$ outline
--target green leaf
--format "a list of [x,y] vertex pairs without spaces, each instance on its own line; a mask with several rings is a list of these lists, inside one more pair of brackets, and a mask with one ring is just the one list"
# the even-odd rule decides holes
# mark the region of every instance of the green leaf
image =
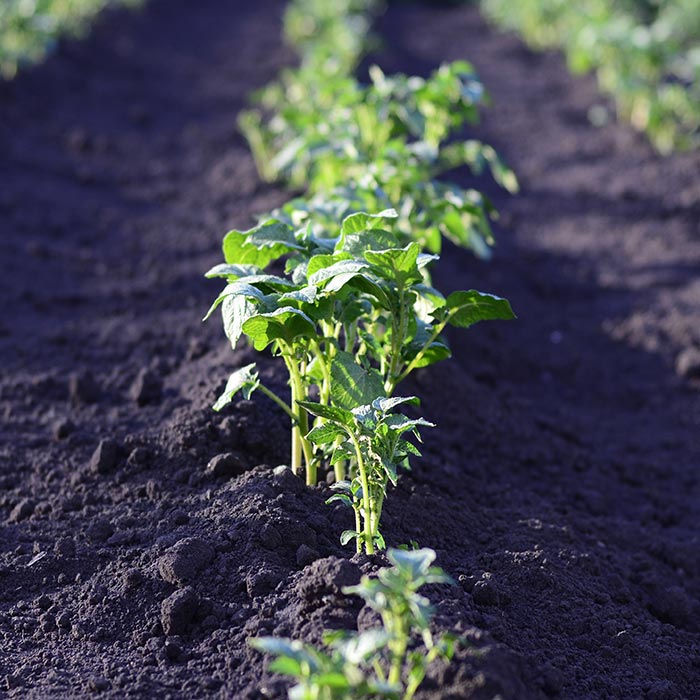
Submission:
[[343,546],[347,544],[354,539],[360,538],[360,533],[354,530],[346,530],[341,533],[340,542]]
[[281,656],[270,663],[269,668],[272,672],[299,678],[304,676],[303,675],[301,663],[299,660],[286,656]]
[[284,293],[277,299],[277,303],[294,302],[309,304],[313,304],[316,300],[318,289],[317,287],[310,285],[296,290]]
[[343,444],[336,446],[332,454],[330,461],[331,466],[336,464],[341,461],[355,458],[356,457],[354,449],[351,444],[343,443]]
[[324,504],[331,504],[335,502],[341,502],[346,505],[352,507],[352,499],[348,495],[344,494],[335,494],[326,500]]
[[236,393],[243,390],[244,398],[249,399],[251,394],[256,390],[260,383],[254,362],[237,370],[230,375],[224,390],[213,406],[213,410],[219,411],[231,402]]
[[240,295],[241,296],[229,296],[224,299],[222,306],[222,315],[224,331],[231,344],[234,349],[243,332],[243,326],[246,321],[259,313],[259,309],[256,303],[250,301],[248,297]]
[[399,446],[402,451],[408,455],[413,455],[418,457],[422,456],[421,452],[410,442],[406,440],[402,440]]
[[216,309],[227,297],[236,296],[245,296],[262,302],[265,296],[262,291],[251,285],[239,281],[235,281],[227,285],[211,306],[203,320],[206,321]]
[[439,260],[441,256],[433,254],[420,253],[417,258],[416,264],[419,269],[422,269],[426,267],[431,263]]
[[352,412],[339,407],[324,405],[315,402],[303,401],[299,400],[296,402],[310,413],[316,415],[344,426],[351,426],[354,424]]
[[[436,340],[425,350],[420,360],[414,366],[414,368],[420,368],[429,366],[445,359],[450,358],[452,354],[449,346],[440,340]],[[415,351],[413,355],[409,355],[405,358],[408,363],[420,349],[411,342],[411,348]]]
[[383,413],[386,413],[394,409],[396,406],[404,404],[419,405],[421,400],[416,396],[404,397],[393,397],[389,398],[382,396],[372,401],[372,406],[377,410]]
[[361,232],[379,228],[385,223],[385,221],[398,218],[398,214],[394,208],[385,210],[377,214],[368,214],[365,212],[359,212],[351,214],[344,219],[341,226],[341,237],[349,234]]
[[343,252],[348,254],[355,258],[363,258],[366,251],[379,251],[398,247],[402,244],[397,234],[381,229],[370,230],[344,234],[336,244],[336,254]]
[[245,277],[259,273],[260,269],[252,265],[242,265],[221,263],[215,266],[208,271],[205,275],[206,278],[226,277],[231,281],[243,277]]
[[386,424],[394,431],[396,431],[401,434],[407,431],[421,427],[434,427],[436,425],[422,418],[412,419],[402,414],[394,414],[396,415],[391,415],[386,418]]
[[289,344],[293,344],[294,340],[301,336],[316,336],[316,327],[312,320],[303,312],[292,307],[286,306],[269,313],[259,314],[246,320],[242,327],[243,331],[251,340],[256,350],[260,351],[276,340],[282,340]]
[[295,240],[293,229],[286,224],[275,220],[271,220],[247,231],[233,230],[226,234],[223,241],[223,251],[226,262],[230,264],[243,265],[254,265],[263,270],[272,261],[293,250],[300,250],[301,246]]
[[393,281],[404,286],[412,282],[422,282],[422,276],[417,265],[418,257],[421,251],[419,243],[412,242],[403,248],[396,248],[379,251],[369,251],[365,252],[365,258],[372,266],[373,270],[382,278]]
[[366,369],[357,363],[353,355],[339,350],[332,361],[331,368],[331,397],[334,405],[350,410],[358,406],[369,404],[376,398],[384,393],[384,387],[382,377],[376,369]]
[[375,432],[378,422],[378,417],[377,413],[373,408],[371,404],[359,406],[352,409],[352,412],[358,423],[367,431]]
[[357,665],[367,661],[378,651],[385,648],[391,639],[391,635],[383,629],[379,628],[375,628],[363,632],[352,637],[344,642],[340,647],[346,662]]
[[[327,267],[324,267],[309,275],[308,280],[310,284],[320,286],[337,277],[342,276],[344,284],[351,279],[357,274],[361,272],[369,269],[369,265],[365,262],[359,260],[349,259],[343,259]],[[321,257],[326,258],[326,256]]]
[[387,556],[390,562],[400,569],[410,574],[411,579],[415,579],[427,573],[436,556],[434,550],[427,548],[412,550],[388,549]]
[[311,278],[316,273],[323,269],[328,268],[344,259],[349,259],[349,256],[340,256],[332,254],[318,254],[311,257],[308,262],[306,272],[307,278]]
[[326,672],[314,676],[314,683],[322,687],[329,688],[336,690],[342,690],[350,688],[350,684],[347,678],[341,672]]
[[324,423],[324,424],[314,427],[305,437],[314,444],[320,445],[334,442],[338,436],[346,436],[346,433],[334,423]]
[[292,281],[285,278],[274,275],[264,274],[253,274],[248,276],[240,278],[237,282],[260,287],[266,288],[271,291],[279,291],[284,292],[291,288],[295,287],[295,285]]
[[386,545],[385,540],[383,536],[380,532],[376,532],[373,537],[374,544],[377,550],[382,550],[386,549]]
[[487,320],[510,320],[516,318],[507,300],[497,296],[479,292],[475,290],[457,291],[449,295],[443,308],[448,311],[450,324],[459,327],[466,328],[480,321]]

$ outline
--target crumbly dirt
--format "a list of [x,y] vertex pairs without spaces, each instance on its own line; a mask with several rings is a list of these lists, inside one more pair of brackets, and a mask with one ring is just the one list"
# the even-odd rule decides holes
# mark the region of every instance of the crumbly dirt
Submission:
[[[318,641],[323,629],[362,626],[368,617],[339,589],[383,564],[340,547],[337,535],[351,523],[343,508],[326,506],[327,486],[309,489],[284,469],[289,437],[284,417],[264,396],[241,402],[217,416],[209,408],[231,369],[254,359],[250,349],[230,350],[217,322],[199,321],[219,287],[201,274],[218,260],[221,235],[285,200],[284,191],[260,184],[234,119],[250,94],[293,59],[281,43],[278,0],[154,0],[142,11],[108,13],[85,42],[64,43],[45,64],[0,87],[0,297],[0,698],[283,698],[285,681],[266,673],[264,660],[245,645],[247,637],[271,633]],[[697,153],[662,158],[626,126],[590,126],[590,107],[609,108],[589,78],[571,78],[560,55],[530,53],[516,38],[490,30],[474,8],[399,4],[378,23],[385,42],[378,58],[385,70],[426,73],[442,61],[466,57],[475,64],[495,103],[471,135],[495,144],[521,177],[522,193],[511,199],[483,180],[501,211],[495,257],[487,264],[448,246],[434,276],[442,289],[476,288],[509,297],[520,319],[450,334],[456,359],[420,372],[404,390],[424,396],[422,412],[439,426],[425,436],[424,458],[388,497],[384,532],[390,545],[414,541],[437,550],[439,562],[459,583],[431,589],[439,627],[457,632],[468,641],[451,668],[433,668],[420,699],[695,700],[700,694],[700,164]],[[284,374],[272,359],[261,363],[266,381],[284,391]]]

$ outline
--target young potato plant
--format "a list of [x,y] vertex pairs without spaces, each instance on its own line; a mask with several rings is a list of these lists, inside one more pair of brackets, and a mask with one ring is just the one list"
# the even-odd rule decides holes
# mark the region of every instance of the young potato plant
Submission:
[[378,12],[382,4],[379,0],[303,0],[293,0],[287,7],[284,17],[284,33],[287,41],[295,47],[302,57],[302,64],[315,70],[319,80],[332,75],[347,75],[354,71],[365,50],[372,16]]
[[369,404],[350,410],[308,402],[302,402],[303,408],[326,421],[311,430],[307,438],[314,444],[322,447],[333,445],[331,464],[350,459],[356,465],[351,480],[338,481],[333,486],[337,492],[327,503],[342,502],[353,508],[355,515],[355,530],[345,530],[340,537],[342,545],[355,540],[358,553],[363,550],[372,555],[376,548],[385,549],[385,544],[379,528],[382,509],[389,482],[396,486],[399,466],[409,470],[409,455],[421,456],[416,447],[404,437],[407,433],[420,440],[419,427],[434,427],[422,418],[412,419],[402,414],[391,412],[398,406],[409,403],[419,404],[417,397],[380,397]]
[[338,201],[347,203],[344,214],[400,207],[400,230],[432,252],[439,252],[442,235],[486,258],[493,240],[490,221],[497,214],[489,200],[476,190],[466,190],[437,178],[443,172],[467,164],[477,175],[488,168],[497,182],[511,192],[517,191],[517,180],[491,147],[474,140],[446,143],[453,131],[478,120],[478,106],[485,100],[482,86],[468,63],[460,61],[443,65],[427,79],[402,75],[387,76],[375,65],[370,70],[371,83],[367,87],[344,75],[319,83],[315,74],[305,70],[289,71],[261,94],[262,111],[253,110],[243,114],[241,124],[265,179],[286,181],[293,187],[309,187],[311,200],[294,200],[274,214],[298,226],[312,214],[317,235],[327,236],[333,222],[322,215]]
[[[316,484],[318,468],[327,455],[315,451],[308,435],[313,423],[322,424],[323,417],[310,421],[306,401],[350,411],[383,396],[390,397],[403,379],[416,369],[449,357],[451,351],[441,333],[449,325],[466,328],[481,320],[515,318],[507,300],[474,290],[455,292],[446,297],[427,283],[427,265],[438,257],[424,254],[414,241],[402,247],[398,235],[391,230],[397,212],[390,210],[373,215],[360,212],[344,218],[337,238],[316,238],[311,225],[297,230],[280,221],[269,221],[248,231],[231,231],[223,241],[225,263],[210,270],[207,277],[224,277],[228,283],[206,315],[207,319],[220,305],[225,333],[234,347],[243,334],[260,352],[268,347],[286,363],[292,399],[287,402],[262,385],[253,365],[234,371],[214,409],[221,410],[241,391],[247,396],[258,388],[282,407],[292,421],[292,469],[297,473],[305,466],[307,483]],[[280,265],[282,257],[288,257],[283,277],[264,271],[272,264]],[[335,462],[336,479],[345,480],[346,470],[343,461]]]
[[437,659],[450,662],[458,640],[448,633],[435,638],[430,629],[434,611],[428,599],[418,592],[426,584],[452,583],[451,579],[439,568],[432,566],[436,553],[429,549],[409,551],[390,549],[387,556],[392,566],[379,571],[376,578],[364,576],[359,585],[344,588],[343,593],[360,596],[381,618],[382,626],[361,632],[334,632],[325,634],[323,650],[297,641],[269,637],[255,638],[248,641],[252,647],[277,658],[269,665],[272,671],[293,677],[298,683],[288,691],[290,700],[411,700],[423,681],[430,663]]

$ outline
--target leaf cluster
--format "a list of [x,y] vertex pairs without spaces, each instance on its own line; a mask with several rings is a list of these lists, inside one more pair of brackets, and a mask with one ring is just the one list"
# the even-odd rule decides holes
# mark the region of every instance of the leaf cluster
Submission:
[[[454,292],[446,297],[430,283],[427,268],[438,256],[426,254],[415,241],[404,245],[400,233],[394,230],[398,214],[392,209],[377,214],[357,213],[345,217],[335,238],[317,238],[310,224],[297,230],[282,221],[270,220],[248,231],[230,231],[223,241],[224,263],[207,272],[208,277],[222,277],[228,282],[209,310],[207,318],[220,306],[225,333],[234,347],[244,335],[259,352],[268,348],[283,358],[288,370],[292,389],[291,403],[275,398],[293,420],[296,437],[292,465],[297,472],[304,461],[308,483],[315,483],[317,470],[324,460],[335,466],[337,480],[345,480],[346,470],[310,429],[307,401],[349,412],[365,407],[381,396],[391,396],[399,383],[415,370],[451,356],[443,331],[449,325],[466,328],[482,320],[514,318],[507,300],[474,290]],[[273,396],[261,383],[253,365],[235,371],[214,407],[219,411],[241,391],[247,398],[258,388]],[[266,269],[285,260],[284,274],[270,274]],[[329,419],[314,409],[317,424]],[[388,459],[401,462],[397,453]]]
[[434,611],[428,600],[417,591],[426,584],[452,582],[441,569],[433,566],[435,551],[428,549],[409,551],[390,549],[387,554],[392,566],[379,571],[376,578],[364,577],[359,585],[345,588],[344,593],[362,596],[366,603],[380,614],[382,625],[360,633],[335,632],[326,634],[324,649],[296,641],[267,637],[249,640],[252,647],[276,657],[270,665],[270,670],[293,677],[299,682],[288,692],[291,700],[411,700],[424,678],[429,664],[439,658],[450,661],[457,641],[449,634],[436,638],[431,633],[430,626]]
[[401,209],[400,228],[409,239],[417,240],[432,252],[439,252],[442,235],[486,258],[493,240],[490,221],[497,215],[490,201],[477,190],[463,188],[438,178],[442,173],[467,164],[476,175],[488,169],[498,183],[511,192],[517,191],[517,180],[492,147],[475,140],[451,141],[452,135],[465,125],[478,122],[478,109],[487,99],[471,65],[461,60],[443,65],[427,78],[398,74],[386,76],[377,65],[369,68],[370,84],[362,85],[348,73],[340,71],[320,79],[317,63],[302,61],[301,67],[284,71],[280,79],[258,93],[258,107],[243,113],[238,123],[251,146],[261,175],[268,181],[286,181],[292,188],[307,188],[312,198],[288,202],[277,215],[297,224],[312,218],[317,235],[327,236],[338,219],[325,216],[329,209],[334,210],[342,203],[344,215],[358,211],[379,211],[387,207]]
[[22,65],[40,61],[56,44],[61,36],[79,36],[85,33],[93,17],[107,6],[118,3],[136,5],[141,0],[30,0],[1,0],[0,5],[0,78],[12,78]]

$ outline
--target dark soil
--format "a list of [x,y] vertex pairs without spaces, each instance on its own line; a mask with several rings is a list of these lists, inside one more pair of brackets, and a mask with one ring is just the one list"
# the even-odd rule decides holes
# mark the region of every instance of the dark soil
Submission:
[[[265,673],[263,660],[245,646],[247,637],[270,633],[318,640],[323,628],[354,627],[361,607],[338,590],[384,562],[352,557],[337,541],[350,516],[324,504],[327,488],[308,489],[278,465],[286,460],[288,435],[284,417],[262,396],[216,416],[209,408],[231,369],[254,358],[250,350],[228,348],[218,322],[199,323],[219,285],[201,277],[218,260],[221,235],[284,200],[283,191],[260,185],[234,119],[250,91],[271,79],[292,56],[280,45],[280,1],[154,0],[144,12],[108,14],[86,42],[65,44],[47,63],[0,87],[0,295],[0,698],[282,698],[285,683]],[[444,60],[467,58],[475,63],[495,101],[476,134],[499,148],[520,175],[523,193],[508,199],[486,183],[502,212],[494,261],[481,263],[460,250],[447,249],[435,275],[441,288],[478,288],[511,298],[520,320],[452,334],[456,359],[422,372],[406,390],[424,396],[423,413],[440,426],[425,438],[425,457],[388,498],[384,535],[392,545],[414,540],[437,549],[438,561],[460,584],[432,590],[438,625],[470,640],[451,669],[435,668],[421,698],[695,700],[700,696],[700,164],[697,154],[662,159],[625,126],[590,127],[587,110],[601,101],[592,79],[571,79],[560,56],[531,54],[518,40],[489,31],[474,9],[401,6],[379,23],[387,43],[379,59],[386,71],[426,72]],[[263,362],[264,377],[282,391],[285,377],[273,361]]]

